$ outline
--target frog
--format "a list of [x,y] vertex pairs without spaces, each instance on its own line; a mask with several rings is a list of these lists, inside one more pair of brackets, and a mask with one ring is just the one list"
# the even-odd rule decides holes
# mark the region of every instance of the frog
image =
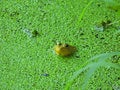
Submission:
[[67,57],[65,56],[69,56],[73,54],[74,52],[75,54],[76,48],[77,47],[67,44],[57,43],[54,47],[54,51],[55,51],[57,55],[63,56]]

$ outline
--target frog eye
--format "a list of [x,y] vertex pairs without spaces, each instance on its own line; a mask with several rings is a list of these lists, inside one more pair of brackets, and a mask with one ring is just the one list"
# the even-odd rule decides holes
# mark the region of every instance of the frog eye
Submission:
[[57,43],[58,46],[59,44],[59,46],[63,44],[59,43]]
[[65,44],[65,47],[69,47],[69,45],[67,44]]

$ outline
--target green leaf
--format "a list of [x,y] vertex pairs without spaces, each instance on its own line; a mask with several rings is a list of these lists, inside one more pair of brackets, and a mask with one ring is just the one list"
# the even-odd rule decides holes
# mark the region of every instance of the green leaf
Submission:
[[85,77],[84,82],[82,86],[82,90],[86,90],[85,89],[90,79],[99,66],[98,63],[93,63],[89,66],[92,66],[90,68],[85,75]]
[[98,68],[102,66],[103,67],[112,67],[118,69],[120,69],[120,65],[111,63],[106,61],[106,59],[115,55],[120,55],[120,52],[111,52],[109,53],[105,53],[98,55],[95,56],[88,60],[89,61],[85,63],[85,64],[95,60],[98,59],[98,61],[97,62],[93,62],[89,64],[83,68],[82,68],[77,71],[76,71],[67,84],[65,88],[65,90],[69,90],[69,89],[73,82],[78,76],[79,75],[86,70],[89,69],[85,75],[85,78],[83,82],[84,82],[82,88],[84,90],[89,81],[91,77]]
[[118,69],[120,69],[120,65],[119,64],[115,64],[110,62],[105,62],[102,64],[100,65],[107,68],[108,67],[112,67]]
[[94,0],[91,0],[82,11],[78,19],[78,21],[76,25],[78,25],[79,26],[82,19],[88,7],[91,5]]

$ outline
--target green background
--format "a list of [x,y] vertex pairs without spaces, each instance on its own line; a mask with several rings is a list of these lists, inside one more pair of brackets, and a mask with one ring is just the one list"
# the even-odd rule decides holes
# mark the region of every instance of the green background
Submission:
[[[120,35],[115,33],[120,29],[120,23],[117,23],[103,31],[99,31],[95,30],[95,26],[103,21],[111,20],[113,22],[120,20],[120,17],[117,12],[114,11],[107,8],[107,4],[103,1],[95,0],[87,9],[80,23],[77,24],[82,11],[86,6],[90,0],[1,0],[0,3],[0,90],[64,90],[66,84],[75,71],[79,69],[79,67],[85,63],[90,58],[95,55],[107,52],[111,52],[120,51]],[[95,74],[92,78],[88,86],[88,90],[112,90],[114,86],[114,88],[120,88],[120,79],[119,75],[120,71],[116,70],[112,68],[104,69],[106,68],[100,68]],[[53,48],[57,42],[66,43],[77,47],[77,52],[73,55],[69,57],[61,57],[56,55]],[[80,90],[84,76],[85,75],[80,75],[74,82],[72,86],[71,85],[71,90]],[[36,37],[29,37],[29,33],[25,33],[24,30],[28,30],[31,32],[37,30],[40,34]]]

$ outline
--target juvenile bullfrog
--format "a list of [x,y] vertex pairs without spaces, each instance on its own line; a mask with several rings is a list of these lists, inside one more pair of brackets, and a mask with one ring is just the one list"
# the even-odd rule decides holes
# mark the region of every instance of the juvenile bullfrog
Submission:
[[66,44],[58,43],[59,44],[55,45],[54,49],[57,55],[64,56],[69,56],[73,54],[76,50],[76,47]]

